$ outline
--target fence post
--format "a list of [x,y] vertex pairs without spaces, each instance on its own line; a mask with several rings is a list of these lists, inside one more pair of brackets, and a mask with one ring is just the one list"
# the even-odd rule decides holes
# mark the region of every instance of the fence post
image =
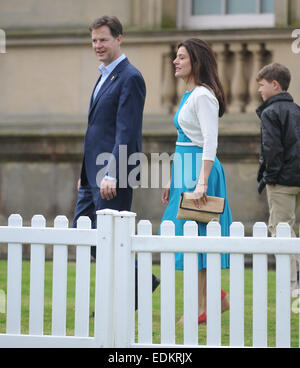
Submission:
[[118,213],[118,211],[107,209],[97,211],[97,238],[96,261],[95,295],[95,321],[94,334],[97,341],[97,345],[102,348],[109,348],[113,347],[113,302],[114,282],[113,278],[114,272],[114,215]]
[[131,250],[131,236],[133,236],[135,231],[135,218],[136,214],[131,212],[122,211],[115,215],[114,242],[114,317],[114,347],[119,348],[124,348],[129,347],[134,341],[134,320],[135,314],[134,307],[135,285],[134,279],[135,275],[135,255]]

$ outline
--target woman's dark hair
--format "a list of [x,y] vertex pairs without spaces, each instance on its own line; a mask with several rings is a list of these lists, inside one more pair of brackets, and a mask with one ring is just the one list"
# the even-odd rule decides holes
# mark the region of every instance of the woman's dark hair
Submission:
[[99,18],[98,18],[93,21],[89,27],[90,32],[103,26],[105,26],[109,27],[111,34],[114,38],[117,38],[118,36],[123,34],[123,28],[121,23],[117,17],[113,16],[103,16]]
[[214,93],[219,102],[219,118],[223,115],[226,109],[226,100],[224,91],[218,75],[216,58],[212,49],[208,43],[202,40],[194,38],[192,38],[182,42],[178,45],[178,50],[181,46],[185,47],[190,57],[192,72],[191,70],[191,75],[194,79],[196,85],[206,86],[213,90]]

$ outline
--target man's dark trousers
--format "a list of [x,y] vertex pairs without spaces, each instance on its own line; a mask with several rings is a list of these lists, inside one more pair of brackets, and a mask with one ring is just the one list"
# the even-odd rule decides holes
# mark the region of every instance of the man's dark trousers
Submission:
[[[98,207],[100,203],[103,203],[103,199],[101,202],[99,201],[100,193],[99,188],[92,188],[88,186],[84,186],[79,188],[78,192],[78,196],[73,223],[73,228],[77,228],[77,221],[80,216],[88,216],[91,220],[92,228],[97,228],[97,217],[95,208],[102,209]],[[137,262],[136,260],[135,275],[135,310],[139,309],[138,308],[138,271]],[[160,280],[152,274],[152,292],[160,285]],[[91,254],[96,260],[96,247],[92,246],[91,249]],[[114,209],[111,204],[111,206],[106,208]],[[130,201],[129,209],[131,206],[131,199]],[[123,210],[127,210],[128,206]],[[116,210],[120,210],[119,208],[115,208]],[[117,205],[119,206],[119,202]],[[123,204],[126,205],[126,203]]]

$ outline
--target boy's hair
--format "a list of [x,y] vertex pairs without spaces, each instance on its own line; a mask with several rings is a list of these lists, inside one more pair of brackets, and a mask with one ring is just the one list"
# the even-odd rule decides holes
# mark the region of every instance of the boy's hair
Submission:
[[262,79],[268,80],[266,81],[271,82],[275,79],[280,85],[282,89],[282,90],[287,91],[291,80],[291,76],[290,72],[287,67],[279,63],[275,62],[265,66],[261,69],[257,75],[256,80],[259,81]]
[[114,38],[117,38],[118,36],[123,34],[123,28],[121,23],[117,17],[113,16],[103,16],[101,17],[96,19],[90,24],[89,29],[91,33],[93,29],[94,30],[97,29],[105,25],[105,26],[109,27],[111,34]]

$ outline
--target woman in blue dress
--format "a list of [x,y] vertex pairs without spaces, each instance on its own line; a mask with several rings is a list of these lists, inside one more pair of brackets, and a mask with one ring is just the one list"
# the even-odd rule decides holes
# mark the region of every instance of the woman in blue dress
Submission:
[[[221,232],[222,236],[228,236],[232,218],[227,198],[226,179],[222,165],[216,156],[218,135],[218,118],[223,115],[226,107],[224,92],[217,73],[217,65],[213,51],[207,43],[198,39],[190,39],[179,44],[177,54],[174,61],[175,69],[175,77],[183,79],[186,85],[186,89],[177,112],[174,118],[174,122],[178,135],[172,169],[171,183],[162,191],[162,202],[167,205],[162,221],[169,220],[175,222],[175,235],[183,235],[183,226],[186,220],[176,219],[181,193],[184,192],[193,192],[195,205],[200,207],[200,199],[206,202],[209,195],[225,198],[225,206],[224,213],[220,216]],[[206,254],[198,254],[198,323],[206,322]],[[175,265],[177,270],[183,270],[183,253],[175,253]],[[222,312],[229,309],[229,303],[225,291],[221,290],[221,301]],[[229,268],[229,254],[221,254],[221,268]],[[198,235],[206,235],[206,228],[207,224],[198,222]],[[183,316],[179,322],[183,323]]]

